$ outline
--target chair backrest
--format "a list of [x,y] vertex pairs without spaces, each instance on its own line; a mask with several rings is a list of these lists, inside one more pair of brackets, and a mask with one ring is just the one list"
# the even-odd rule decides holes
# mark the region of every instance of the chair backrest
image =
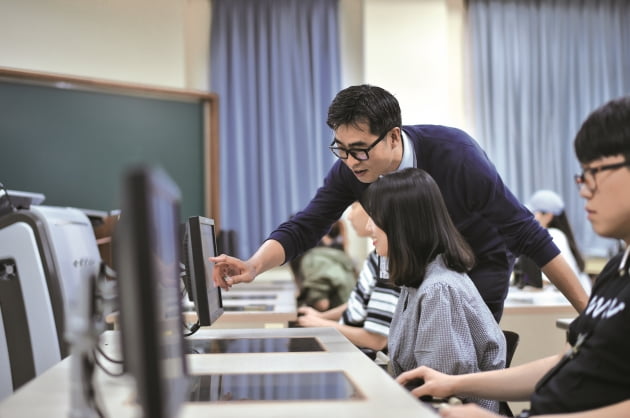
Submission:
[[33,216],[15,212],[0,218],[0,301],[0,400],[8,396],[15,390],[33,378],[54,365],[63,358],[63,304],[59,279],[54,266],[48,240],[41,224]]
[[519,334],[513,331],[503,330],[506,340],[507,351],[506,360],[506,368],[510,367],[512,359],[519,342]]
[[[32,205],[29,210],[15,211],[0,217],[0,322],[0,399],[7,396],[24,384],[56,364],[69,354],[70,348],[65,337],[69,320],[76,313],[72,310],[80,306],[82,283],[96,276],[101,260],[92,226],[87,216],[78,209],[58,207]],[[78,324],[75,317],[72,324]]]
[[[512,360],[520,339],[519,334],[513,331],[503,330],[506,340],[506,361],[505,368],[510,367]],[[502,401],[499,405],[499,414],[503,416],[513,417],[514,416],[507,402]]]

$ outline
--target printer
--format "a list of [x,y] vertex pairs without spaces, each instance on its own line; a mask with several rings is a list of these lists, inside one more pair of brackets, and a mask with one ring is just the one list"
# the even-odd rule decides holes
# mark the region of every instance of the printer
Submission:
[[34,377],[40,374],[67,356],[70,350],[65,333],[72,327],[73,313],[77,311],[83,297],[81,287],[99,274],[101,260],[91,221],[83,211],[75,208],[43,206],[44,196],[40,194],[0,189],[0,400]]

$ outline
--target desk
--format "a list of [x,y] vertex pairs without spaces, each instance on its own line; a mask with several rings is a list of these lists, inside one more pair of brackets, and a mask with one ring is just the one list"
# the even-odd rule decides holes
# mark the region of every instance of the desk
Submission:
[[[257,276],[253,282],[235,285],[228,291],[222,291],[224,307],[239,307],[244,310],[232,311],[226,311],[210,328],[214,329],[233,328],[287,328],[289,322],[297,320],[297,310],[296,299],[297,289],[290,270],[288,266],[281,266],[269,270]],[[247,310],[247,306],[253,305],[273,305],[273,309],[268,311]]]
[[[290,270],[288,266],[281,266],[269,270],[257,276],[253,282],[235,285],[228,291],[222,291],[224,307],[236,306],[244,308],[248,305],[255,304],[273,304],[273,310],[267,311],[251,311],[246,309],[238,311],[226,311],[211,327],[212,329],[223,328],[287,328],[289,321],[297,320],[297,310],[296,299],[297,289]],[[270,296],[275,296],[275,299],[264,299]]]
[[585,261],[585,272],[592,278],[597,276],[602,270],[609,260],[608,258],[602,257],[587,257]]
[[556,320],[556,327],[562,330],[567,330],[572,321],[576,318],[575,317],[571,317],[569,318],[560,318]]
[[[226,310],[209,328],[287,328],[289,322],[297,320],[297,309],[295,293],[295,283],[271,283],[259,284],[255,283],[234,286],[228,291],[222,291],[224,308],[238,308],[241,310]],[[272,305],[272,310],[250,310],[251,305]],[[186,317],[186,321],[190,323],[196,322],[196,316],[195,312],[189,312]]]
[[[187,356],[189,374],[200,374],[245,371],[249,372],[326,371],[338,370],[344,372],[364,396],[362,400],[302,401],[273,402],[269,401],[251,402],[186,402],[177,418],[208,417],[253,417],[322,418],[327,416],[360,417],[412,416],[418,418],[429,418],[438,416],[430,408],[420,402],[399,385],[386,373],[333,328],[284,329],[220,330],[202,329],[194,338],[279,337],[312,336],[318,338],[326,348],[325,352],[278,353],[197,354]],[[67,358],[25,385],[12,395],[0,403],[0,417],[31,417],[64,418],[68,417],[70,363]],[[138,409],[132,402],[131,382],[129,378],[111,378],[98,369],[96,376],[96,390],[103,401],[106,417],[127,417],[138,416]],[[118,331],[106,331],[101,338],[105,352],[114,356],[119,352]]]
[[564,296],[558,290],[519,289],[511,287],[505,304],[503,317],[500,324],[503,329],[515,331],[520,334],[520,341],[513,359],[512,365],[517,365],[558,353],[563,350],[565,342],[565,334],[557,332],[556,323],[557,318],[576,316],[576,311]]
[[[565,334],[556,328],[556,318],[569,317],[577,315],[576,311],[562,293],[552,288],[542,289],[527,288],[521,289],[511,287],[505,302],[503,315],[500,325],[502,329],[514,331],[519,334],[520,338],[511,366],[515,366],[562,352],[565,345]],[[510,402],[511,410],[516,412],[529,407],[529,403],[517,402]]]
[[[211,327],[212,329],[253,328],[284,328],[288,327],[289,322],[297,320],[297,308],[296,301],[297,289],[288,267],[280,266],[263,273],[250,283],[234,285],[229,291],[222,291],[223,303],[224,307],[240,307],[242,310],[226,310],[223,314]],[[197,322],[196,311],[184,311],[184,322],[191,324]],[[118,312],[107,315],[106,322],[112,325],[114,329],[118,329]],[[267,311],[259,310],[250,310],[246,307],[252,304],[256,305],[263,304],[273,305],[273,309]]]

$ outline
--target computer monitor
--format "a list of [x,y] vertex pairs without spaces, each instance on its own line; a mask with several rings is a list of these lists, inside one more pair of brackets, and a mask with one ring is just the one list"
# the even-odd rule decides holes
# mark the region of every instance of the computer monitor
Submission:
[[517,287],[521,288],[528,286],[539,288],[543,288],[542,272],[536,263],[530,258],[524,255],[518,257],[513,270],[514,276],[514,283]]
[[189,283],[187,287],[192,297],[198,317],[200,326],[211,326],[224,312],[221,292],[220,288],[215,286],[212,278],[214,265],[208,258],[217,255],[214,220],[200,216],[189,217],[186,227],[184,245],[186,273]]
[[335,370],[322,371],[257,373],[222,373],[192,376],[191,381],[191,401],[206,402],[231,402],[292,401],[324,401],[357,400],[365,399],[365,397],[343,371]]
[[114,234],[115,264],[119,289],[120,325],[125,371],[131,374],[135,380],[138,401],[144,417],[163,418],[175,416],[182,402],[186,400],[189,390],[185,360],[180,293],[180,257],[179,217],[180,195],[178,187],[163,170],[141,166],[130,170],[125,175],[122,186],[121,215]]
[[12,190],[7,190],[1,182],[0,184],[0,216],[14,211],[18,209],[27,209],[32,205],[39,205],[45,200],[45,196],[40,193],[36,193]]

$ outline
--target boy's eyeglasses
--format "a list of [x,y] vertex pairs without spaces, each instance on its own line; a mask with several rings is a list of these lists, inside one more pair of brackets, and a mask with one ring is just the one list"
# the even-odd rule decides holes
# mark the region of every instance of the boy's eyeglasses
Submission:
[[615,170],[621,168],[625,166],[630,166],[630,162],[626,161],[618,163],[605,165],[596,167],[584,169],[581,174],[576,174],[574,178],[579,191],[583,185],[591,192],[595,192],[597,188],[596,174],[602,171],[611,170]]

